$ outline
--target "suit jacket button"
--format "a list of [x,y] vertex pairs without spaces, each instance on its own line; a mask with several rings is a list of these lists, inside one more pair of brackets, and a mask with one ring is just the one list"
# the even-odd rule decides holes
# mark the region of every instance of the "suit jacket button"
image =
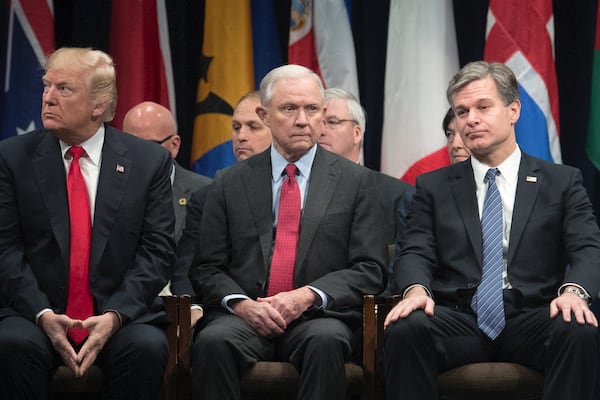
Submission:
[[474,283],[469,282],[467,285],[468,288],[472,288],[476,286],[476,284]]

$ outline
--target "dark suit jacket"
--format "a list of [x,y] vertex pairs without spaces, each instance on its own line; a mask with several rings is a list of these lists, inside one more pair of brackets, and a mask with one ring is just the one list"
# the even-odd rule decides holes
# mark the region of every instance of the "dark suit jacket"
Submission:
[[[156,296],[167,282],[170,268],[174,260],[175,244],[172,238],[174,223],[170,177],[172,161],[168,152],[151,143],[106,126],[95,206],[90,261],[90,286],[94,297],[96,314],[112,309],[119,312],[124,324],[134,321],[143,322],[168,320]],[[0,266],[0,317],[17,313],[33,321],[40,310],[50,308],[59,313],[64,313],[67,301],[69,272],[69,218],[65,170],[58,141],[52,133],[43,129],[21,136],[13,137],[0,142]]]
[[175,226],[175,241],[177,242],[181,236],[186,222],[186,211],[192,193],[199,188],[210,185],[211,179],[202,175],[195,173],[184,168],[175,162],[175,175],[172,189],[173,193],[173,205],[175,212],[176,223]]
[[[323,149],[318,147],[313,164],[301,222],[301,230],[296,261],[294,287],[311,285],[322,290],[329,296],[330,304],[324,315],[355,323],[360,321],[363,294],[381,292],[385,285],[386,269],[386,251],[382,231],[378,226],[377,213],[372,212],[376,205],[373,193],[374,186],[372,175],[368,170]],[[270,148],[266,151],[228,168],[216,177],[208,196],[202,221],[198,254],[190,272],[191,283],[205,305],[218,305],[225,295],[240,293],[254,299],[259,296],[265,296],[273,244],[273,222]]]
[[[507,261],[508,274],[517,308],[525,310],[548,304],[557,296],[557,291],[561,284],[568,282],[580,284],[593,296],[600,290],[600,235],[588,196],[582,184],[581,174],[576,168],[544,162],[523,153],[519,170]],[[482,235],[471,162],[467,161],[419,176],[416,183],[417,190],[406,230],[406,237],[395,266],[395,277],[400,293],[410,284],[419,283],[430,289],[437,304],[453,306],[469,304],[473,293],[481,281],[482,249]]]
[[[390,176],[376,171],[371,172],[375,174],[376,184],[376,194],[383,220],[383,226],[386,244],[394,244],[396,232],[404,229],[404,223],[415,191],[413,186],[396,178]],[[399,209],[405,213],[403,219],[397,219],[396,216]]]
[[192,193],[186,207],[186,219],[182,234],[178,241],[178,256],[175,264],[175,268],[172,276],[170,289],[173,294],[178,295],[193,294],[194,292],[189,279],[189,269],[194,259],[195,253],[198,247],[198,240],[200,233],[200,229],[204,207],[207,195],[211,185],[205,185]]

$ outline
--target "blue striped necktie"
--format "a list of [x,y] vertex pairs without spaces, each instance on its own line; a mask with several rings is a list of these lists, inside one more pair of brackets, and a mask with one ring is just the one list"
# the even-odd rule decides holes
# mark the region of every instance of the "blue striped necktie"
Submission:
[[502,245],[502,207],[501,198],[496,183],[496,176],[501,173],[496,167],[488,170],[485,177],[488,187],[484,202],[481,221],[482,229],[483,256],[482,279],[473,299],[472,306],[477,315],[477,322],[480,329],[492,340],[496,338],[505,327],[505,322],[502,283],[503,250]]

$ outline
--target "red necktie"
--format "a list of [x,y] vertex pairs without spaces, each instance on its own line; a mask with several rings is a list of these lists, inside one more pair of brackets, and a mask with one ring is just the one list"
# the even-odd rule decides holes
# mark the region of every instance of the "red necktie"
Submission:
[[294,286],[293,280],[300,226],[300,215],[301,211],[300,192],[296,178],[297,167],[293,164],[288,164],[285,169],[287,177],[282,185],[280,194],[274,251],[271,263],[268,291],[267,295],[271,296],[280,292],[293,290]]
[[[86,185],[79,166],[79,160],[85,153],[84,148],[77,146],[73,146],[67,151],[72,155],[72,159],[67,178],[67,186],[69,205],[70,227],[70,266],[68,300],[66,314],[73,319],[84,320],[93,315],[93,297],[89,285],[89,265],[91,234],[91,217],[89,201]],[[88,330],[75,328],[70,328],[68,332],[69,337],[77,344],[81,343],[88,335]]]

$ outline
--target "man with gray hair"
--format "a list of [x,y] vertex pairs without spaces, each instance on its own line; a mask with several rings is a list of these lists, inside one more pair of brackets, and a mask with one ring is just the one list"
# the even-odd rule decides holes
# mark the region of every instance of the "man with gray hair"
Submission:
[[205,205],[196,257],[190,270],[190,280],[205,307],[205,315],[198,323],[192,349],[192,391],[194,399],[240,399],[240,377],[258,361],[285,361],[294,364],[300,375],[297,399],[346,399],[345,362],[351,359],[356,333],[360,331],[362,298],[364,294],[381,292],[384,288],[386,249],[374,208],[373,182],[367,170],[318,146],[317,141],[321,133],[324,108],[323,86],[319,77],[309,69],[296,65],[287,65],[271,70],[260,84],[261,104],[255,109],[264,124],[271,129],[273,143],[267,150],[234,165],[217,175]]
[[168,355],[168,346],[164,328],[170,321],[157,295],[166,282],[176,254],[173,237],[174,219],[169,178],[172,167],[171,157],[165,149],[105,125],[113,118],[116,105],[116,78],[112,59],[102,51],[80,48],[61,48],[49,56],[43,77],[42,120],[44,128],[0,142],[0,323],[0,385],[3,397],[9,399],[48,399],[48,378],[61,361],[79,378],[96,362],[104,371],[103,397],[109,399],[159,399]]
[[504,361],[518,363],[542,371],[545,377],[543,400],[593,399],[600,352],[597,320],[588,306],[591,298],[600,288],[600,232],[578,169],[550,163],[524,154],[516,143],[515,128],[521,108],[516,77],[505,64],[481,62],[469,63],[455,75],[448,85],[447,96],[456,117],[456,128],[471,155],[470,159],[418,177],[412,212],[395,267],[395,282],[403,298],[387,315],[384,358],[386,394],[388,399],[406,399],[433,400],[438,398],[437,373],[468,363],[491,361]]
[[[354,95],[342,89],[336,88],[327,88],[325,92],[325,102],[326,110],[324,115],[322,132],[318,143],[324,148],[342,156],[354,162],[359,163],[360,154],[363,145],[366,126],[366,115],[364,109]],[[394,244],[396,233],[402,234],[414,192],[414,188],[409,184],[385,174],[370,170],[374,174],[377,201],[381,215],[386,240],[386,244]]]

